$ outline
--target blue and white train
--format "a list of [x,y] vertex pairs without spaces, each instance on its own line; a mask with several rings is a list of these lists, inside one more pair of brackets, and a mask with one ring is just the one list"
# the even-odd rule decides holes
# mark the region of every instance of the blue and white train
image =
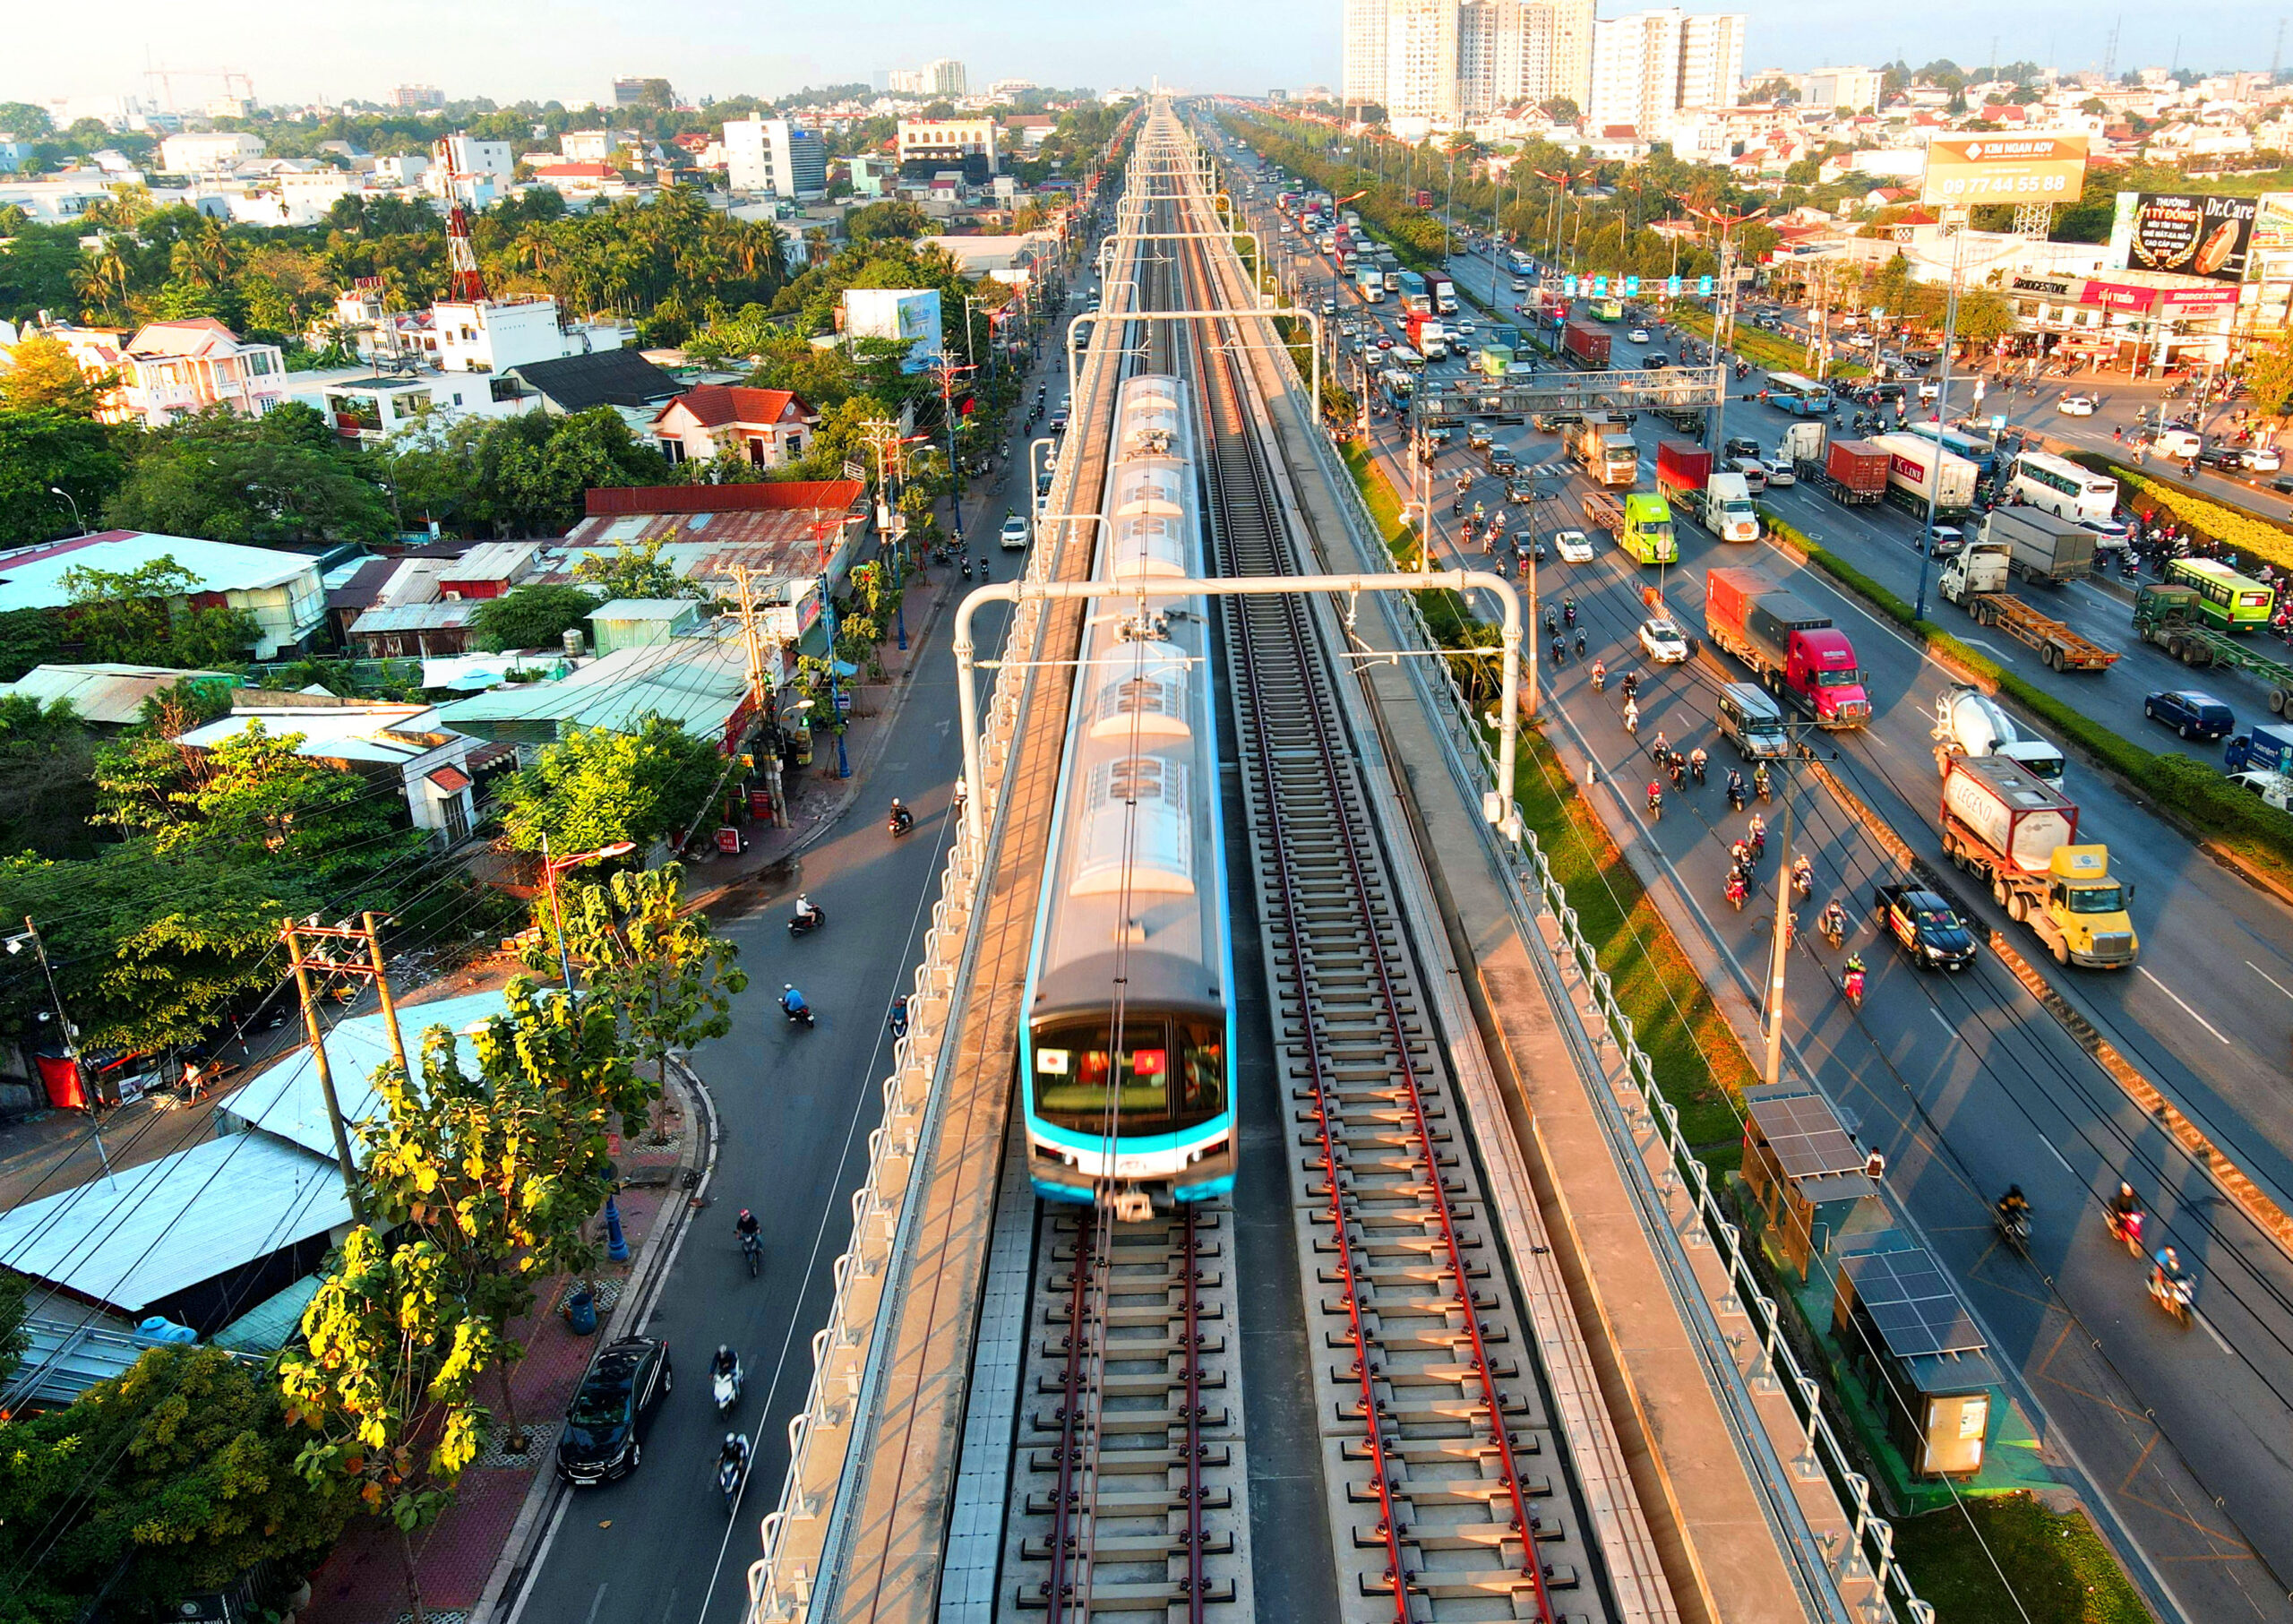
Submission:
[[1141,374],[1121,385],[1094,579],[1138,585],[1138,593],[1087,600],[1044,881],[1029,962],[1018,1068],[1033,1188],[1044,1199],[1110,1205],[1132,1212],[1230,1193],[1235,1173],[1233,985],[1207,612],[1202,597],[1156,595],[1154,584],[1199,573],[1204,559],[1188,401],[1177,378]]

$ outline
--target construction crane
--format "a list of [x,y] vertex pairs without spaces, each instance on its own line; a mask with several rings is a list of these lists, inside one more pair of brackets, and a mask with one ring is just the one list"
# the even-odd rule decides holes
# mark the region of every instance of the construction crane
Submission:
[[154,67],[147,67],[144,76],[148,82],[156,81],[167,111],[177,110],[172,86],[173,79],[210,79],[220,82],[223,96],[231,97],[236,85],[238,98],[251,103],[255,99],[251,75],[240,71]]

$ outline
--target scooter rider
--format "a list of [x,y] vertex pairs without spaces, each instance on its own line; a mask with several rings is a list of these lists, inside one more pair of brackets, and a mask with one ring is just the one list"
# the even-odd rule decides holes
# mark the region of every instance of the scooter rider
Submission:
[[1740,811],[1745,803],[1746,796],[1745,786],[1740,771],[1731,769],[1727,780],[1726,792],[1732,811]]
[[2153,1266],[2152,1286],[2163,1295],[2170,1295],[2173,1287],[2186,1282],[2188,1275],[2180,1263],[2176,1249],[2169,1244],[2159,1250],[2152,1259]]
[[913,813],[899,798],[896,797],[891,800],[888,816],[896,831],[904,832],[913,825]]
[[1998,1218],[2005,1227],[2012,1230],[2026,1221],[2031,1206],[2017,1184],[2011,1185],[1997,1203],[1996,1209]]
[[1691,751],[1688,759],[1689,769],[1699,786],[1705,781],[1708,760],[1705,751],[1700,746]]
[[743,1208],[739,1213],[735,1224],[736,1234],[743,1242],[759,1239],[760,1234],[760,1224],[750,1209]]
[[808,1011],[808,1005],[803,994],[791,984],[784,984],[784,991],[779,1001],[785,1013],[792,1018],[799,1018]]
[[1591,679],[1593,691],[1597,692],[1603,691],[1607,674],[1604,661],[1596,660],[1592,667]]
[[745,1477],[750,1456],[750,1444],[746,1435],[735,1432],[727,1432],[720,1451],[719,1466],[720,1474],[727,1466],[732,1467],[736,1482]]
[[720,1344],[712,1359],[709,1371],[712,1379],[718,1377],[730,1377],[737,1385],[742,1374],[739,1358],[728,1345]]
[[1843,941],[1848,928],[1848,922],[1844,908],[1837,898],[1834,898],[1825,907],[1820,920],[1820,927],[1824,934],[1836,945]]
[[820,922],[820,911],[811,900],[808,894],[800,893],[794,907],[794,915],[797,921],[808,926],[816,924]]

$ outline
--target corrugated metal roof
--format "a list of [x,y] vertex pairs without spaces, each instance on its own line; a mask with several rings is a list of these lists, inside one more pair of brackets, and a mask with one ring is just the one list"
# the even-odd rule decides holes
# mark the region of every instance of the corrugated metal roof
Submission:
[[438,576],[442,584],[467,580],[504,580],[515,579],[540,550],[540,543],[529,541],[492,541],[477,544]]
[[89,1310],[72,1319],[51,1313],[28,1315],[22,1324],[28,1345],[22,1360],[0,1392],[0,1414],[15,1415],[32,1410],[55,1410],[68,1406],[96,1385],[127,1373],[150,1348],[172,1345],[106,1322],[99,1310]]
[[591,614],[592,621],[674,621],[697,613],[700,606],[700,600],[690,598],[662,598],[631,599],[613,599],[600,606]]
[[350,626],[351,635],[461,628],[468,623],[484,600],[469,599],[404,604],[365,609]]
[[104,663],[37,666],[13,683],[0,683],[0,695],[31,698],[45,705],[59,700],[68,700],[81,719],[97,725],[125,725],[139,721],[144,700],[187,680],[217,683],[228,687],[239,686],[239,678],[222,673]]
[[586,726],[632,731],[649,712],[674,721],[696,736],[719,737],[749,697],[744,652],[737,637],[717,635],[721,628],[613,652],[586,664],[563,681],[507,686],[439,707],[442,726],[479,737],[494,737],[504,726],[539,722],[563,730]]
[[[255,1137],[271,1136],[331,1159],[334,1153],[329,1115],[311,1053],[306,1045],[277,1061],[223,1102],[218,1114],[257,1131]],[[370,1080],[375,1070],[392,1059],[385,1026],[379,1013],[341,1020],[327,1035],[328,1057],[346,1121],[356,1122],[381,1113],[381,1104]],[[476,1049],[461,1034],[463,1027],[505,1012],[507,1004],[498,990],[399,1007],[400,1027],[410,1056],[420,1053],[425,1033],[440,1025],[454,1034],[458,1061],[468,1072],[477,1070]]]
[[315,705],[243,709],[177,736],[177,743],[187,747],[207,749],[245,733],[252,724],[260,723],[272,737],[303,735],[296,754],[317,759],[403,763],[439,747],[417,738],[399,736],[416,719],[431,714],[430,708],[417,705],[342,706]]
[[323,1156],[265,1134],[237,1134],[202,1143],[76,1189],[17,1206],[0,1218],[0,1250],[13,1268],[130,1314],[350,1220],[351,1213],[331,1149]]
[[168,556],[193,578],[193,591],[245,591],[282,586],[308,575],[316,592],[317,560],[307,554],[147,532],[116,530],[0,554],[0,610],[62,606],[71,599],[60,579],[73,568],[92,568],[127,573]]

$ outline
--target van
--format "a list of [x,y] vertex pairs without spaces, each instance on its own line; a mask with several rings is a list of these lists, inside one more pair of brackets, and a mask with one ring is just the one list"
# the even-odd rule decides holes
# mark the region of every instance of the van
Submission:
[[2179,460],[2194,457],[2203,447],[2203,439],[2196,433],[2185,429],[2169,429],[2159,434],[2151,449],[2161,455]]
[[1757,685],[1748,683],[1730,683],[1720,689],[1714,712],[1719,731],[1732,742],[1745,760],[1788,758],[1791,748],[1782,715],[1774,701]]
[[1749,494],[1756,496],[1765,493],[1767,482],[1765,465],[1755,455],[1739,457],[1731,460],[1728,468],[1743,478]]

